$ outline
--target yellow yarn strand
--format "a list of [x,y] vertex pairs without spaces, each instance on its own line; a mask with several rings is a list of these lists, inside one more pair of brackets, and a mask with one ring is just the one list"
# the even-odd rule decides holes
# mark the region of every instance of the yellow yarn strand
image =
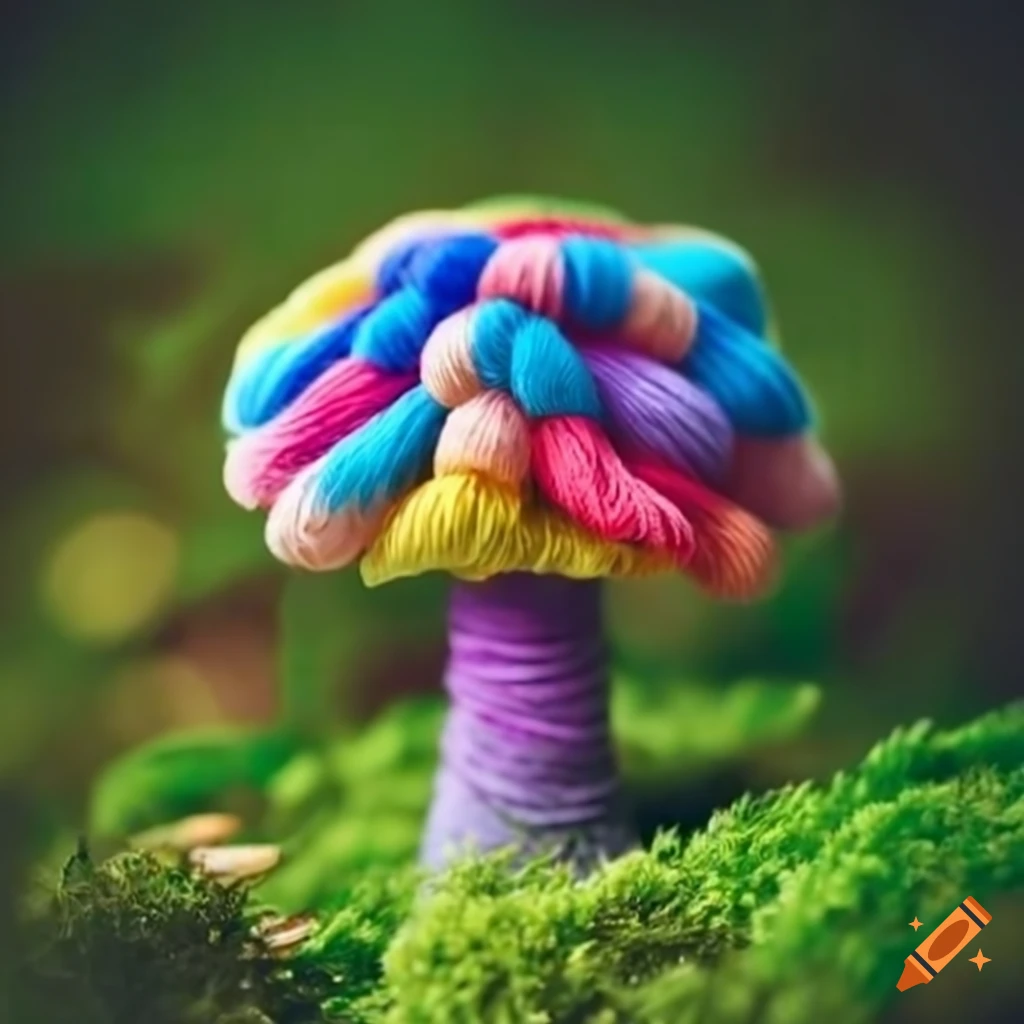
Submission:
[[398,578],[440,569],[463,579],[480,580],[502,572],[525,571],[583,579],[610,576],[629,577],[649,575],[678,568],[669,556],[640,548],[602,541],[550,508],[524,503],[519,491],[475,473],[435,477],[407,495],[390,514],[382,530],[360,564],[363,581],[370,587]]

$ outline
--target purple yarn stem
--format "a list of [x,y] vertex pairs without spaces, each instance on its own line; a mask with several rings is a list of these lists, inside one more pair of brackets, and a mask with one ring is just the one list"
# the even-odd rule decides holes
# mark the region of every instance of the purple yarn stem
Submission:
[[585,871],[602,858],[616,856],[636,843],[624,813],[616,761],[610,733],[608,656],[602,633],[601,583],[522,573],[499,576],[480,583],[455,582],[451,597],[449,617],[450,654],[444,682],[452,702],[441,741],[441,759],[421,853],[423,863],[434,870],[468,849],[484,852],[510,847],[523,856],[550,851]]

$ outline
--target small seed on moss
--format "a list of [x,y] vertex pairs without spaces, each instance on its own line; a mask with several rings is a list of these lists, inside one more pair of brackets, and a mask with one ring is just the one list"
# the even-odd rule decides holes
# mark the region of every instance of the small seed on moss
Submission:
[[258,923],[255,930],[268,950],[277,955],[283,955],[291,952],[314,933],[318,925],[316,918],[308,913],[289,917],[273,916],[265,918]]
[[214,846],[226,842],[242,829],[242,821],[237,816],[223,813],[208,813],[190,816],[173,823],[157,826],[135,836],[130,841],[130,845],[138,849],[155,850],[166,849],[184,853],[198,847]]
[[254,878],[267,873],[277,866],[281,858],[281,851],[278,846],[271,844],[255,844],[251,845],[200,847],[192,850],[189,857],[191,865],[204,875],[228,881],[233,881]]

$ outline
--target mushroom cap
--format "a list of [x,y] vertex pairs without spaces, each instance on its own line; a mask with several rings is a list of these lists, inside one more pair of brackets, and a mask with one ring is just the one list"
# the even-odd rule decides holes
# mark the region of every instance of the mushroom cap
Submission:
[[774,575],[773,528],[805,530],[836,512],[839,488],[831,461],[811,435],[811,406],[796,375],[766,336],[766,303],[754,264],[743,250],[716,235],[693,228],[635,225],[611,210],[568,201],[511,196],[450,211],[423,211],[398,218],[356,246],[349,257],[309,279],[248,331],[239,346],[222,407],[228,438],[224,480],[231,497],[246,508],[267,510],[267,546],[283,562],[316,572],[359,561],[368,584],[436,569],[474,580],[513,570],[583,578],[683,571],[717,596],[745,600],[765,590]]

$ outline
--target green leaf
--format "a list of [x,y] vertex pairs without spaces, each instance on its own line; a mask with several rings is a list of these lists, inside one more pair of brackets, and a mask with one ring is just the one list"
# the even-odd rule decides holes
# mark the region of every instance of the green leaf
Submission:
[[208,809],[225,794],[238,789],[261,789],[295,752],[295,740],[287,734],[275,731],[257,731],[241,728],[217,728],[166,736],[140,747],[107,768],[95,788],[91,808],[91,827],[100,836],[124,835],[185,814]]

